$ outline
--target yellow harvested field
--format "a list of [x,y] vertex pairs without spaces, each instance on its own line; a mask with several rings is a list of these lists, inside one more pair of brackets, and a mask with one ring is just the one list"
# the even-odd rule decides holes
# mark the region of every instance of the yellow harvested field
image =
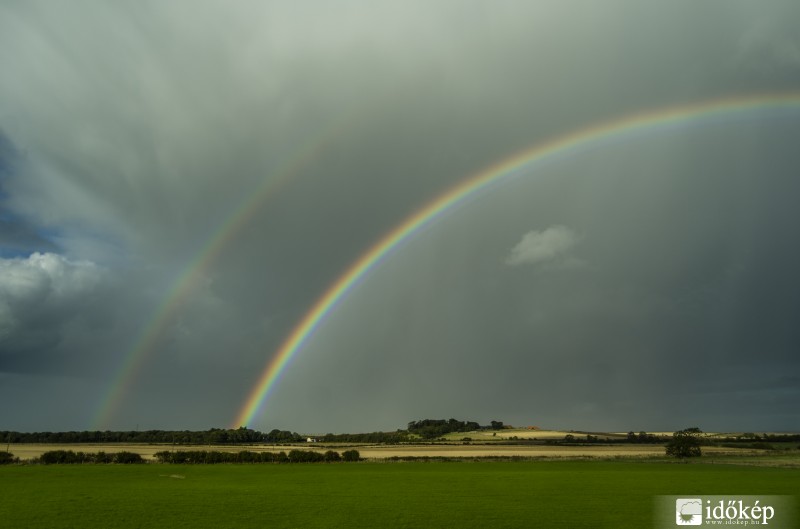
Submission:
[[485,430],[462,433],[455,433],[449,434],[445,437],[452,439],[460,439],[466,437],[476,440],[484,441],[495,440],[506,440],[515,437],[519,439],[534,439],[539,440],[562,439],[569,434],[577,436],[585,436],[585,435],[567,431],[551,430],[504,429],[502,430]]
[[[48,451],[63,450],[70,450],[74,452],[96,453],[97,452],[116,453],[124,451],[137,453],[141,455],[145,458],[151,458],[154,453],[164,450],[172,449],[171,445],[167,446],[156,445],[126,444],[11,444],[9,450],[12,454],[22,460],[26,460],[38,457],[42,454]],[[190,450],[194,448],[184,447],[182,449]],[[206,447],[200,447],[195,449],[206,449]]]
[[[9,451],[22,460],[33,459],[48,451],[59,450],[71,450],[75,452],[99,452],[114,453],[125,451],[137,453],[147,459],[152,459],[154,453],[166,450],[201,450],[231,452],[246,450],[257,452],[287,452],[292,449],[313,450],[323,452],[330,449],[341,451],[353,448],[358,450],[362,458],[373,459],[384,459],[394,457],[461,457],[465,458],[486,457],[538,457],[557,458],[596,457],[600,458],[617,457],[651,457],[664,455],[664,448],[660,445],[613,445],[577,446],[517,445],[476,444],[393,445],[355,445],[351,447],[339,445],[330,447],[320,444],[229,446],[184,446],[137,444],[11,444]],[[763,453],[761,450],[735,449],[716,447],[704,447],[703,452],[707,455],[720,455],[733,454],[742,455]]]
[[[459,440],[466,438],[479,442],[515,439],[536,440],[560,440],[570,434],[577,439],[585,438],[587,434],[603,439],[613,440],[617,439],[624,440],[628,437],[628,432],[592,432],[569,430],[555,430],[520,428],[510,428],[498,430],[482,430],[467,432],[454,432],[442,436],[449,440]],[[646,432],[661,437],[667,437],[672,436],[673,432]]]
[[[358,448],[362,457],[379,459],[393,457],[488,457],[510,457],[514,456],[562,458],[579,457],[651,457],[664,455],[664,447],[660,445],[563,446],[535,445],[531,446],[517,445],[485,445],[471,444],[467,445],[392,446],[379,446]],[[717,455],[732,454],[761,453],[757,450],[747,450],[710,447],[703,447],[704,453]]]

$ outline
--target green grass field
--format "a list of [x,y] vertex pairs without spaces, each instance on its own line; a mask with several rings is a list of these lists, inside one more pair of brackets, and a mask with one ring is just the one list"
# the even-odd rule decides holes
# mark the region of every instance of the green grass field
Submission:
[[793,469],[725,465],[603,461],[529,462],[469,462],[260,465],[96,465],[12,466],[0,467],[0,527],[19,528],[149,528],[384,527],[652,527],[654,496],[718,494],[796,495],[800,488],[800,471]]

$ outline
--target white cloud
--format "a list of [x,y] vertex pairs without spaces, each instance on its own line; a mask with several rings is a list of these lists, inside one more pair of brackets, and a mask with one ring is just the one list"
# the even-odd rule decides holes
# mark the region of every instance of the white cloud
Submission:
[[0,259],[0,292],[6,300],[7,296],[16,297],[26,297],[30,295],[44,295],[58,299],[71,296],[80,291],[97,284],[104,272],[93,263],[86,261],[73,261],[54,253],[36,253],[32,254],[27,258]]
[[[545,262],[557,260],[561,261],[564,254],[572,248],[581,239],[574,231],[564,225],[553,225],[542,231],[533,230],[525,234],[522,239],[511,251],[504,263],[513,266],[528,264],[533,265]],[[563,263],[572,263],[575,259],[564,259]]]

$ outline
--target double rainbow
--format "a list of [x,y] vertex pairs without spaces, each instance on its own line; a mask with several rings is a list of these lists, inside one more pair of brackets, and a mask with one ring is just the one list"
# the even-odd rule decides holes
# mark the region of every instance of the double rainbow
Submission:
[[207,242],[187,265],[171,287],[124,356],[93,418],[93,429],[100,429],[107,426],[111,417],[120,405],[143,366],[169,328],[175,316],[195,287],[202,282],[210,266],[243,228],[248,225],[269,200],[288,182],[297,175],[348,129],[355,125],[365,114],[366,104],[357,108],[345,110],[312,135],[290,155],[254,190],[248,193],[245,199],[228,215],[226,219],[210,236]]

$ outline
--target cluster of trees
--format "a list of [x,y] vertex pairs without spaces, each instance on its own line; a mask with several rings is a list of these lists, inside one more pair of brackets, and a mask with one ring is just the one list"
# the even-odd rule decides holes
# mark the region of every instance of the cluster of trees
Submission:
[[18,462],[18,458],[15,458],[12,453],[6,452],[0,452],[0,465],[7,464],[15,463]]
[[698,427],[693,427],[675,432],[672,437],[665,446],[666,455],[680,458],[693,457],[701,457],[701,440],[702,432]]
[[653,434],[641,431],[636,435],[633,431],[627,432],[627,442],[632,443],[644,444],[645,443],[660,443],[664,440]]
[[273,429],[269,433],[265,434],[256,433],[261,435],[261,440],[255,442],[262,442],[278,444],[283,443],[294,443],[301,442],[305,439],[297,433],[284,430]]
[[125,451],[114,453],[99,452],[95,453],[76,452],[69,450],[57,450],[44,453],[35,461],[42,464],[82,464],[86,463],[103,464],[108,464],[112,463],[121,464],[140,464],[145,462],[143,458],[139,454]]
[[567,444],[578,443],[592,443],[603,442],[606,440],[602,440],[595,436],[588,434],[585,436],[578,436],[571,434],[566,434],[562,441],[562,442]]
[[40,432],[28,433],[8,431],[0,431],[0,440],[12,443],[40,443],[47,444],[92,443],[102,444],[109,443],[160,443],[210,445],[301,442],[304,438],[295,432],[274,429],[268,433],[264,433],[243,427],[236,429],[221,429],[213,428],[206,431],[180,431],[158,430],[136,431],[81,431],[59,432]]
[[396,444],[410,441],[408,432],[400,430],[393,432],[378,432],[350,434],[335,434],[329,433],[317,438],[319,441],[329,443],[367,443]]
[[[452,432],[467,432],[477,430],[481,428],[477,422],[471,421],[460,421],[452,418],[448,420],[435,420],[427,419],[416,421],[408,422],[408,433],[416,434],[425,439],[433,439]],[[499,423],[501,428],[503,423]]]
[[264,452],[241,451],[237,453],[214,451],[163,451],[153,454],[157,461],[161,463],[182,464],[208,464],[231,463],[313,463],[346,461],[351,462],[360,460],[360,453],[356,450],[348,450],[340,454],[335,451],[330,450],[323,453],[314,451],[298,450],[292,450],[287,453],[282,451],[278,453]]

